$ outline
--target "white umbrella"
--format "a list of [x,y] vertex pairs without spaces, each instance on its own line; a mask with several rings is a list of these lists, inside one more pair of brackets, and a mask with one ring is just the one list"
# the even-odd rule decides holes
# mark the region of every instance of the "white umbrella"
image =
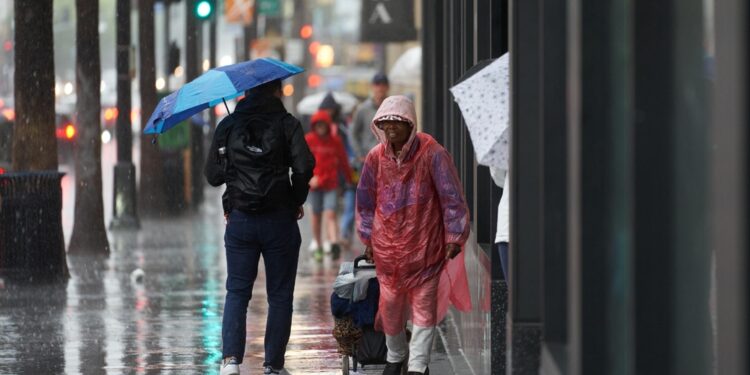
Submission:
[[499,168],[507,170],[508,166],[510,137],[509,118],[510,90],[509,85],[509,58],[507,53],[500,58],[482,61],[468,71],[450,90],[461,111],[471,137],[478,163],[486,166]]
[[[316,112],[327,94],[327,92],[323,91],[305,97],[297,104],[297,112],[301,115],[311,115]],[[351,113],[359,102],[355,96],[346,92],[335,91],[337,92],[333,92],[333,96],[336,101],[341,107],[342,113]]]
[[390,81],[397,84],[411,85],[414,86],[421,85],[422,51],[422,47],[412,47],[402,54],[396,61],[390,71],[389,76]]

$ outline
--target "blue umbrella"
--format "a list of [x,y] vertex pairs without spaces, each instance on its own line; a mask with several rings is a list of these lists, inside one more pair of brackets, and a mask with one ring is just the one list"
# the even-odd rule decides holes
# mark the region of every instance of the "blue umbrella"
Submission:
[[270,58],[258,59],[212,69],[185,85],[177,91],[165,97],[159,102],[144,129],[144,134],[161,134],[195,114],[206,109],[231,99],[241,96],[247,90],[278,79],[284,79],[304,71],[303,68]]

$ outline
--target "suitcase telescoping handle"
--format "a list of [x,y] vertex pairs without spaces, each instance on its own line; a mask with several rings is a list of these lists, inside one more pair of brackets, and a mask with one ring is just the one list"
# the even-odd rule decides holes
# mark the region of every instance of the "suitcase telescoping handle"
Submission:
[[[368,263],[367,264],[366,256],[362,255],[355,258],[354,263],[354,269],[374,269],[376,265]],[[366,262],[361,266],[359,265],[360,261]]]

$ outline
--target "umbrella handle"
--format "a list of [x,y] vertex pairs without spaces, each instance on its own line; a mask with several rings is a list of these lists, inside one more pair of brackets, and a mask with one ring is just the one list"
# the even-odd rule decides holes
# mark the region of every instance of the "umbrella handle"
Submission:
[[222,97],[222,100],[224,104],[227,111],[227,114],[231,114],[231,113],[227,104],[226,100]]

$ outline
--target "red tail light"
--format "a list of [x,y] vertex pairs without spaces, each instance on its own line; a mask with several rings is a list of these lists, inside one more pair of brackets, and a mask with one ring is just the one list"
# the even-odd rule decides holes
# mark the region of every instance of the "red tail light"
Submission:
[[66,124],[64,132],[65,132],[65,136],[67,139],[71,139],[76,135],[76,131],[75,127],[71,124]]
[[3,174],[7,173],[6,172],[6,170],[4,168],[0,167],[0,175]]
[[63,127],[56,129],[56,134],[57,138],[70,140],[74,138],[77,132],[76,128],[75,127],[72,123],[68,123],[63,126]]

